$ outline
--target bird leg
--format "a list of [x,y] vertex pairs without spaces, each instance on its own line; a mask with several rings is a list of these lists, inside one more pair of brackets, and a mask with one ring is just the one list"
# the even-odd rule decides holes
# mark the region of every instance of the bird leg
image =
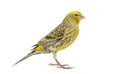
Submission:
[[63,65],[57,60],[56,56],[56,52],[52,54],[54,55],[53,56],[57,64],[48,64],[54,66],[58,66],[60,68],[67,69],[71,69],[73,67],[64,67],[66,66],[70,66],[67,64],[63,64]]

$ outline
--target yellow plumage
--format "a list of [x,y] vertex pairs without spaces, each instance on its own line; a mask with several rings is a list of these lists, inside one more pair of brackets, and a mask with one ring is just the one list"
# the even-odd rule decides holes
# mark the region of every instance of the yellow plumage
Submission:
[[30,53],[26,56],[14,64],[15,65],[20,62],[29,57],[35,54],[48,53],[53,53],[53,56],[55,60],[57,63],[58,64],[50,64],[53,65],[58,66],[64,69],[69,69],[72,67],[64,67],[67,65],[61,65],[57,59],[56,54],[57,52],[64,49],[69,46],[74,42],[77,37],[79,33],[79,24],[81,19],[85,17],[80,13],[81,12],[75,11],[73,12],[72,12],[66,15],[66,16],[60,25],[57,27],[46,36],[39,41],[35,46],[34,44],[34,47],[31,53]]

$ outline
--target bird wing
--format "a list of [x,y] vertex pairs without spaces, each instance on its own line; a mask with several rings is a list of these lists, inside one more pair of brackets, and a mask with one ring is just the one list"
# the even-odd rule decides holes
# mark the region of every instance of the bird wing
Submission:
[[[34,44],[35,48],[34,46],[33,50],[39,46],[39,45],[43,45],[48,47],[49,48],[48,46],[52,47],[56,46],[54,47],[61,45],[59,44],[63,44],[61,43],[67,38],[67,34],[68,36],[71,31],[71,26],[63,24],[61,24],[53,30],[47,35],[43,38],[35,45]],[[55,48],[55,50],[56,50],[56,49]]]
[[60,24],[60,25],[53,30],[46,36],[44,37],[47,39],[51,39],[49,40],[54,39],[58,39],[63,37],[64,36],[65,28],[66,28],[65,25]]
[[62,39],[59,40],[53,47],[58,50],[60,50],[66,48],[71,42],[72,38],[71,37],[72,32],[74,31],[69,28],[66,28],[64,35],[62,38]]
[[56,42],[63,38],[65,32],[66,26],[62,24],[61,24],[53,30],[47,35],[44,37],[35,45],[33,46],[37,46],[41,44],[45,44],[53,42]]

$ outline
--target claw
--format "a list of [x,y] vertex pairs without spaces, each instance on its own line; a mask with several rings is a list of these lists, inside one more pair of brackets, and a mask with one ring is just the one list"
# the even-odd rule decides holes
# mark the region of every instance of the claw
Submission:
[[[50,63],[49,65],[54,66],[61,66],[59,64],[54,64]],[[69,66],[69,64],[63,64],[62,66]]]
[[68,64],[64,64],[62,65],[58,64],[54,64],[50,63],[49,65],[53,66],[57,66],[57,68],[69,69],[72,69],[74,67],[64,67],[66,66],[70,66]]
[[69,64],[64,64],[61,66],[69,66]]
[[56,67],[58,68],[69,69],[73,69],[75,67]]

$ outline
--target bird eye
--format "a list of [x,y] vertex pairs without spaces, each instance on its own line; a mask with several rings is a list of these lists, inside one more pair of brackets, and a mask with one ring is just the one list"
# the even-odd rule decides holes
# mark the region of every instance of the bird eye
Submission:
[[78,16],[78,14],[75,14],[75,16]]

